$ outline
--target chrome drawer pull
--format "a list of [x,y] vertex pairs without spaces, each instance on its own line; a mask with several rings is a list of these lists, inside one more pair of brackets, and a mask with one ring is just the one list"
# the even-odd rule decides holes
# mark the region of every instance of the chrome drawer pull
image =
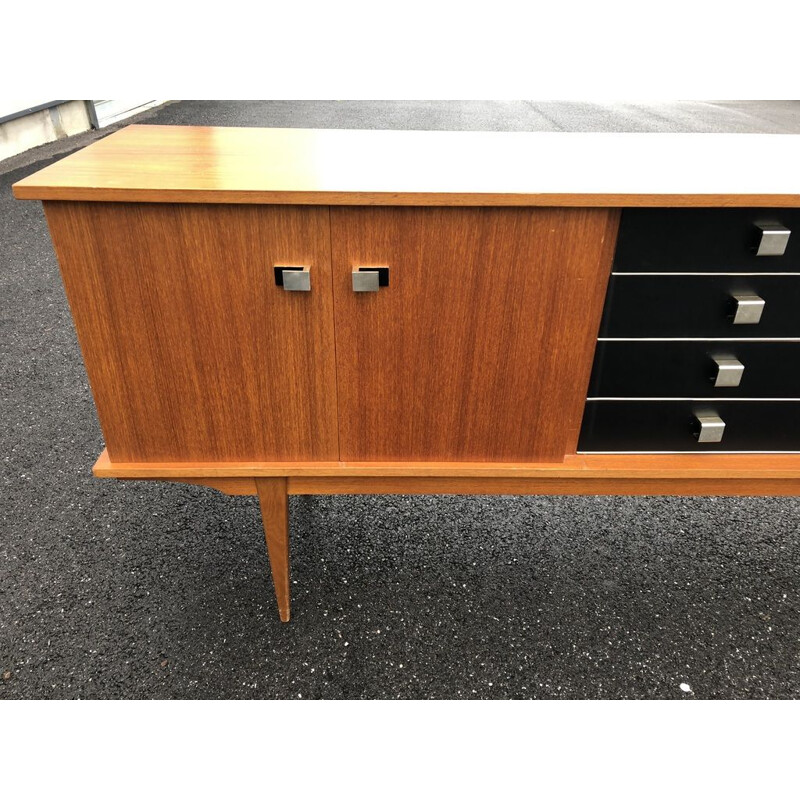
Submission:
[[352,287],[354,292],[377,292],[381,287],[389,285],[389,267],[360,267],[352,270]]
[[761,233],[756,253],[757,256],[783,256],[789,241],[791,231],[782,225],[775,223],[760,223],[756,225]]
[[698,426],[695,434],[699,443],[717,443],[722,441],[725,425],[724,421],[720,417],[712,413],[700,412],[695,414],[695,419]]
[[765,300],[754,294],[733,294],[733,299],[735,303],[735,309],[733,319],[733,324],[755,324],[759,323],[765,306]]
[[278,266],[274,267],[276,284],[283,287],[284,291],[300,291],[307,292],[311,291],[310,270],[308,266]]
[[712,357],[717,367],[717,372],[714,383],[714,387],[738,387],[741,382],[744,370],[744,366],[738,359],[731,357]]

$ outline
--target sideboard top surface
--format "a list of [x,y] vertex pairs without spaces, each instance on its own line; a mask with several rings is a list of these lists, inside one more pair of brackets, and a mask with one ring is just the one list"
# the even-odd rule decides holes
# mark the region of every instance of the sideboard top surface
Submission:
[[130,125],[14,184],[14,196],[23,199],[101,201],[362,205],[680,206],[800,206],[800,134],[563,133],[273,129]]

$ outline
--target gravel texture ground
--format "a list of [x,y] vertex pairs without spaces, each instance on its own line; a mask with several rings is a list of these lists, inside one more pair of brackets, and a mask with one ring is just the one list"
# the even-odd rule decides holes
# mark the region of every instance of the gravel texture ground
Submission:
[[[89,471],[103,443],[41,206],[12,200],[10,184],[106,131],[47,146],[0,163],[0,344],[3,480],[0,540],[0,698],[800,698],[800,500],[791,498],[291,497],[293,622],[278,622],[256,501],[178,484],[95,481]],[[491,103],[185,102],[169,104],[132,121],[152,123],[318,127],[388,127],[535,130],[654,130],[800,132],[798,103],[641,105]]]

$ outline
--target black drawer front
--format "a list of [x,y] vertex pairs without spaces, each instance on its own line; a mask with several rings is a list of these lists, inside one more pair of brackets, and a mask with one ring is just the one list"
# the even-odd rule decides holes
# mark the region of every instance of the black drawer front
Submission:
[[[724,401],[720,402],[674,401],[588,401],[586,407],[578,452],[643,452],[800,451],[800,401]],[[699,411],[716,413],[726,424],[722,441],[717,443],[699,443],[694,435],[695,425],[694,414]]]
[[[642,209],[624,209],[621,219],[613,270],[623,272],[757,272],[800,271],[800,209]],[[755,256],[759,237],[757,222],[779,223],[792,231],[785,253],[781,256]]]
[[[788,276],[690,276],[664,274],[656,276],[611,276],[600,334],[601,338],[730,338],[800,337],[800,278]],[[759,295],[766,302],[760,323],[733,325],[734,302],[732,295],[738,293]]]
[[[739,397],[800,398],[800,342],[598,342],[588,397],[732,398]],[[738,387],[714,387],[718,371],[714,358],[736,358],[745,367]]]

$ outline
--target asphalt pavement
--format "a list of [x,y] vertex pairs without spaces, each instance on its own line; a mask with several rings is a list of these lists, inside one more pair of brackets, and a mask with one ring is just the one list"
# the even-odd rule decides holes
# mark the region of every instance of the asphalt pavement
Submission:
[[[12,199],[11,184],[103,134],[109,129],[38,148],[0,163],[0,393],[3,495],[0,510],[0,698],[800,698],[800,500],[791,498],[467,497],[291,497],[293,620],[288,626],[278,622],[256,500],[178,484],[95,480],[90,471],[103,443],[41,206]],[[710,131],[800,133],[799,103],[580,104],[467,102],[199,102],[171,103],[127,121],[164,124],[499,130]]]

